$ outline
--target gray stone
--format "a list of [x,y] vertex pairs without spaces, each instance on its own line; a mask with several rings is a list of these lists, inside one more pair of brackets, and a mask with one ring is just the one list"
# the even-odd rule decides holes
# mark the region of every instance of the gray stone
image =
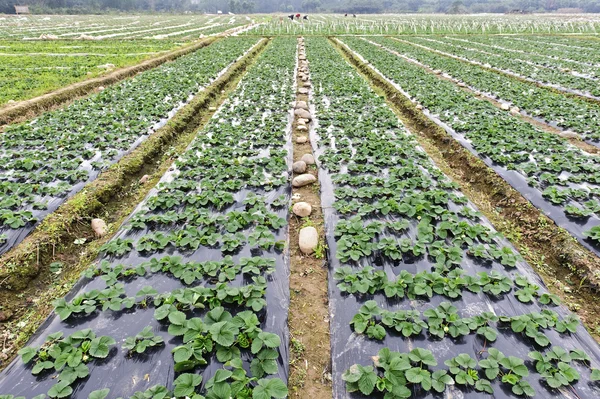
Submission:
[[150,176],[146,174],[142,176],[139,181],[140,184],[144,184],[149,180]]
[[301,118],[308,120],[311,120],[311,114],[307,110],[301,109],[296,109],[294,112],[297,117]]
[[92,219],[91,223],[91,227],[92,229],[98,237],[103,237],[106,233],[108,229],[105,221],[101,219],[95,218],[97,219]]
[[301,251],[305,254],[309,254],[313,253],[316,248],[318,244],[318,233],[315,227],[309,226],[301,229],[299,235],[299,246]]
[[295,108],[297,109],[301,109],[308,110],[309,108],[306,102],[304,101],[298,101],[296,104]]
[[311,154],[304,154],[301,158],[301,160],[305,162],[307,165],[311,165],[315,164],[315,160],[313,155]]
[[293,179],[292,184],[295,187],[302,187],[313,183],[316,182],[316,177],[311,174],[301,174]]
[[307,166],[305,162],[303,161],[298,161],[293,163],[292,168],[295,173],[304,173],[306,170]]
[[505,103],[502,103],[500,107],[503,110],[508,111],[510,109],[510,105]]
[[293,205],[293,209],[292,209],[294,214],[300,217],[305,217],[310,215],[312,211],[312,209],[311,205],[306,202],[297,202],[297,203]]

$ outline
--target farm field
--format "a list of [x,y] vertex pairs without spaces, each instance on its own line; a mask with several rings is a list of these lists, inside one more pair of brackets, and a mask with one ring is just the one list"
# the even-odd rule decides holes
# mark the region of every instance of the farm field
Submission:
[[154,18],[148,16],[136,17],[90,18],[85,16],[60,18],[53,16],[40,17],[32,16],[20,18],[12,16],[0,21],[0,106],[34,97],[82,80],[107,74],[116,69],[137,64],[146,59],[153,58],[205,36],[217,35],[224,31],[245,26],[251,22],[243,17],[213,16]]
[[136,64],[144,60],[164,53],[182,46],[185,43],[172,40],[159,40],[145,41],[133,40],[125,42],[113,40],[105,40],[88,44],[70,41],[57,40],[51,41],[24,42],[20,41],[0,41],[0,106],[34,97],[82,80],[99,76],[106,74],[116,69]]
[[[0,88],[0,99],[29,98],[43,92],[57,101],[51,108],[30,108],[0,128],[0,399],[93,398],[281,399],[286,398],[596,398],[600,396],[600,97],[597,85],[600,66],[600,19],[594,15],[449,16],[445,15],[310,15],[308,20],[293,21],[282,15],[191,15],[5,17],[0,25],[0,70],[14,71]],[[193,50],[64,99],[54,89],[106,73],[98,65],[130,66],[192,45]]]

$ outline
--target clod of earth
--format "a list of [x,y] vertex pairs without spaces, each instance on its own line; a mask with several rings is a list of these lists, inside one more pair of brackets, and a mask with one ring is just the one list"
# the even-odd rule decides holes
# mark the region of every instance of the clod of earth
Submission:
[[304,154],[301,159],[303,161],[308,165],[312,165],[315,164],[315,160],[313,155],[311,154]]
[[302,187],[313,183],[316,182],[316,177],[310,174],[303,174],[298,176],[293,179],[292,184],[295,187]]
[[569,131],[566,131],[559,133],[559,137],[560,136],[567,139],[575,139],[580,140],[582,139],[580,135],[574,132]]
[[[300,136],[296,138],[296,143],[301,144],[303,144],[307,142],[308,140],[306,136]],[[300,127],[297,128],[300,130],[306,130],[306,127],[303,128],[305,129],[300,129]]]
[[91,223],[91,227],[95,234],[99,237],[103,237],[106,233],[108,228],[106,223],[103,219],[95,218],[97,219],[92,219]]
[[299,235],[299,246],[301,251],[305,254],[309,254],[313,253],[318,244],[318,233],[315,227],[311,226],[301,228]]
[[12,317],[12,312],[9,310],[3,310],[5,311],[0,311],[0,322],[4,322],[8,320]]
[[306,163],[303,161],[296,161],[292,166],[294,173],[303,173],[306,171],[307,167]]
[[300,217],[305,217],[310,215],[312,211],[312,209],[311,205],[306,202],[296,202],[298,203],[294,204],[293,209],[292,209],[294,213],[295,214]]
[[150,176],[146,174],[142,176],[139,181],[140,184],[144,184],[149,180]]
[[508,111],[510,109],[510,105],[505,103],[503,103],[500,108],[503,110]]
[[299,94],[308,94],[309,90],[305,88],[299,88],[298,91]]
[[[302,125],[297,126],[297,130],[302,131],[307,131],[308,129],[305,124],[300,124]],[[301,142],[297,140],[296,142],[302,144],[300,143],[305,143],[306,141],[306,140]]]

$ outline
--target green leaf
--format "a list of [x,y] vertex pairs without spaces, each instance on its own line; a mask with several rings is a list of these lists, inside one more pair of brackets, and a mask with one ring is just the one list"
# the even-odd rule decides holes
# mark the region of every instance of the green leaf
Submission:
[[95,338],[95,339],[91,341],[91,344],[89,352],[90,355],[97,358],[106,358],[109,353],[109,346],[116,344],[115,340],[112,337],[106,336]]
[[494,392],[492,387],[490,381],[489,381],[485,379],[478,379],[475,384],[475,388],[477,391],[484,392],[491,394]]
[[424,364],[431,366],[436,366],[437,362],[434,357],[431,351],[424,349],[420,348],[416,348],[410,352],[409,355],[410,360],[414,362],[421,362]]
[[91,392],[89,396],[88,395],[88,399],[104,399],[107,397],[110,390],[109,388],[105,388],[105,389],[98,390]]
[[202,376],[200,375],[188,373],[184,373],[174,380],[174,395],[177,397],[190,397],[195,393],[195,388],[200,384],[202,380]]
[[64,381],[62,381],[52,386],[48,392],[48,396],[51,398],[63,398],[68,396],[72,394],[73,390],[70,386],[69,384]]
[[21,356],[23,363],[27,364],[28,363],[36,356],[37,352],[37,348],[31,347],[25,347],[18,351],[17,353]]
[[252,396],[253,399],[270,399],[272,398],[281,399],[285,398],[288,394],[288,389],[286,385],[282,380],[277,378],[271,379],[262,379],[257,382],[257,386],[253,389]]

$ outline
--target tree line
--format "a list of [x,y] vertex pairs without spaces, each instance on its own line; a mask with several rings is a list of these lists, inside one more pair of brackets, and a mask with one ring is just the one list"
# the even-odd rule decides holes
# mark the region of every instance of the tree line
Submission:
[[340,2],[339,0],[170,0],[0,0],[0,13],[14,13],[14,5],[28,5],[33,13],[60,13],[81,14],[115,12],[203,12],[214,13],[218,11],[240,13],[300,12],[306,13],[325,12],[348,13],[378,13],[387,12],[410,13],[497,13],[520,12],[548,12],[567,11],[600,12],[600,0],[349,0]]

